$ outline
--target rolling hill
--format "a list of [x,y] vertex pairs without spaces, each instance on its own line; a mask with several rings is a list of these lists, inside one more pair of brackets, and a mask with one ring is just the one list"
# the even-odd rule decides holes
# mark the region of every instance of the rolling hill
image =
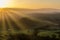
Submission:
[[[39,40],[41,37],[40,36],[43,36],[44,38],[48,38],[43,36],[43,34],[45,35],[47,33],[48,36],[49,36],[49,39],[55,38],[54,36],[58,36],[58,39],[60,39],[60,38],[59,38],[60,36],[58,36],[59,34],[57,35],[57,31],[59,31],[60,32],[60,11],[57,11],[58,9],[18,9],[18,8],[3,8],[3,9],[0,9],[0,40],[20,40],[21,39],[25,40],[25,39],[28,40],[29,39],[29,40],[33,40],[34,39],[35,40],[36,39],[37,40],[37,39]],[[50,35],[53,35],[53,37],[52,38],[50,38]],[[54,12],[53,10],[55,10]],[[55,34],[53,35],[53,33]],[[53,32],[50,32],[53,31]],[[55,31],[56,31],[56,34]],[[47,31],[49,31],[47,32]],[[44,33],[42,34],[42,33]],[[29,37],[27,38],[27,37]],[[53,11],[53,12],[52,12]],[[42,30],[42,31],[41,30]],[[31,34],[30,33],[31,33]],[[40,33],[40,34],[39,33]],[[52,34],[51,34],[52,33]],[[39,35],[38,35],[39,34]],[[40,36],[39,35],[40,35]],[[39,38],[39,39],[38,39]],[[42,38],[43,39],[43,38]]]

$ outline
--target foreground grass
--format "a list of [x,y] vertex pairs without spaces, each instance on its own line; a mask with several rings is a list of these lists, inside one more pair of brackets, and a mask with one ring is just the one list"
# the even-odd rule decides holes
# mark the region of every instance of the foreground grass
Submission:
[[29,30],[25,30],[23,31],[17,31],[14,33],[9,33],[5,35],[0,35],[0,40],[5,40],[3,39],[10,40],[60,40],[60,33],[59,35],[60,32],[56,32],[48,31],[43,31],[39,32],[41,31],[38,32]]

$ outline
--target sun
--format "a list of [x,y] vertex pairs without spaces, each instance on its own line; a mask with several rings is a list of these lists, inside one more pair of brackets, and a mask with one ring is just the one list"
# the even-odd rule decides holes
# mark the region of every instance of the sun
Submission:
[[4,8],[8,6],[10,2],[10,0],[0,0],[0,8]]

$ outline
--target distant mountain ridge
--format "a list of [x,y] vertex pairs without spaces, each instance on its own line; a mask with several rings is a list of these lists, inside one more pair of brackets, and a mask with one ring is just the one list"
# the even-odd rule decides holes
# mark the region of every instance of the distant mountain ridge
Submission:
[[37,9],[27,9],[21,8],[17,8],[15,9],[14,7],[14,10],[23,11],[27,13],[56,13],[56,12],[60,13],[60,9],[49,8],[45,8]]
[[8,9],[12,10],[21,11],[28,13],[51,13],[60,12],[60,9],[49,8],[45,8],[37,9],[33,9],[21,8],[2,8],[4,9]]

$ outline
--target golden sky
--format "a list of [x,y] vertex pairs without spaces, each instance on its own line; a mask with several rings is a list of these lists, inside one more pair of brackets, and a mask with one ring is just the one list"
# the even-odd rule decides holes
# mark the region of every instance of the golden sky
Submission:
[[[3,3],[7,3],[3,5],[6,5],[6,7],[11,8],[32,8],[30,9],[34,8],[32,9],[41,8],[60,8],[60,0],[3,0]],[[1,0],[0,3],[0,7],[2,5],[3,7]]]

